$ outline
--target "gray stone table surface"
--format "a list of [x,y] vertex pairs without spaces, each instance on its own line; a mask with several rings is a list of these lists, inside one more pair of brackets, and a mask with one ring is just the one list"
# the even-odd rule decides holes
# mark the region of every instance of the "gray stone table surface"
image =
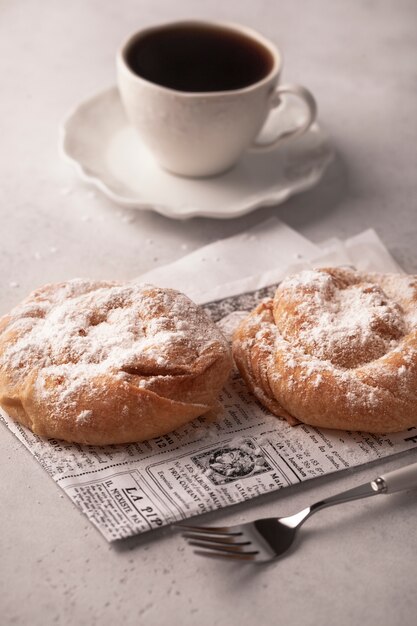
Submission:
[[[417,146],[417,3],[413,0],[373,0],[251,1],[133,0],[2,0],[0,7],[0,206],[2,239],[0,249],[0,313],[4,313],[37,285],[81,275],[114,279],[130,278],[216,239],[238,233],[275,214],[314,241],[354,234],[372,225],[407,272],[417,271],[416,229]],[[306,624],[408,626],[416,623],[417,537],[417,491],[358,502],[324,511],[304,527],[304,539],[291,557],[267,567],[237,567],[194,557],[177,534],[167,529],[126,543],[122,549],[109,546],[5,427],[0,429],[0,623],[39,626],[52,624],[207,625]],[[337,156],[318,187],[292,199],[284,205],[262,209],[233,221],[195,219],[188,222],[171,221],[151,212],[139,213],[123,210],[79,181],[72,169],[57,156],[58,127],[75,103],[115,82],[114,53],[123,37],[145,24],[190,17],[225,19],[250,25],[278,43],[285,52],[284,79],[306,84],[317,96],[321,123],[330,132]],[[307,484],[210,516],[216,523],[293,512],[326,495],[352,486],[415,458],[415,454],[389,460]]]

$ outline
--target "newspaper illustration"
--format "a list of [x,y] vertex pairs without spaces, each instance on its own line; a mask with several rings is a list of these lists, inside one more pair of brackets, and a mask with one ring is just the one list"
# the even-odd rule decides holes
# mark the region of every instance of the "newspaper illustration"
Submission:
[[[294,427],[272,415],[251,396],[236,370],[220,395],[221,411],[214,417],[200,417],[175,432],[145,442],[101,447],[73,444],[51,439],[41,439],[2,412],[0,417],[23,443],[53,479],[97,528],[108,541],[112,542],[203,513],[228,506],[322,475],[352,467],[417,447],[417,427],[401,433],[385,435],[318,429],[301,424]],[[222,299],[204,306],[211,316],[229,336],[241,317],[262,299],[275,291],[276,285],[253,292]]]

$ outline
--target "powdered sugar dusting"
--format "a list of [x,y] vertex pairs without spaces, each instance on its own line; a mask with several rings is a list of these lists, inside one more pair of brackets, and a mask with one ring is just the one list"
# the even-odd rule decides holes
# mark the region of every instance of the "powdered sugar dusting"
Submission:
[[276,297],[278,313],[275,317],[276,323],[283,336],[304,349],[304,351],[321,359],[328,360],[338,366],[351,368],[377,359],[396,346],[401,339],[408,331],[407,317],[399,304],[388,296],[379,285],[366,281],[359,282],[353,271],[345,281],[336,281],[332,275],[322,272],[313,270],[304,272],[283,282],[279,288]]
[[[235,353],[242,368],[249,375],[253,392],[261,401],[275,399],[287,411],[291,405],[302,406],[305,398],[320,408],[324,393],[336,411],[338,401],[352,417],[352,425],[357,414],[384,414],[388,405],[396,398],[398,406],[412,406],[413,398],[417,401],[417,390],[415,386],[417,371],[417,278],[399,275],[365,274],[348,269],[326,270],[309,270],[285,279],[278,288],[274,299],[263,302],[242,325],[243,330],[235,339]],[[302,419],[295,410],[294,417]]]
[[[134,377],[137,385],[143,387],[155,376],[173,376],[187,373],[199,357],[225,345],[225,339],[203,312],[185,296],[174,291],[136,283],[115,284],[76,280],[57,286],[47,286],[31,296],[11,313],[5,330],[14,340],[5,342],[5,348],[0,357],[0,368],[4,368],[16,383],[22,383],[29,375],[36,374],[35,386],[40,397],[50,397],[63,408],[76,403],[81,392],[88,397],[89,389],[94,393],[93,381],[103,376],[113,376],[123,381]],[[77,421],[81,422],[90,418],[90,412],[86,410],[78,414]]]
[[92,415],[92,411],[90,410],[84,410],[79,413],[76,419],[78,423],[79,422],[83,422],[88,421],[89,417],[90,419]]

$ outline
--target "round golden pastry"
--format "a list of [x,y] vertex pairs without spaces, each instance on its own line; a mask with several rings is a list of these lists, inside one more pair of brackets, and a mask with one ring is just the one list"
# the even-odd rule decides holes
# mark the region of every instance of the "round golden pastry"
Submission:
[[417,425],[417,275],[363,273],[345,267],[305,271],[284,280],[277,289],[274,298],[262,302],[238,327],[233,338],[233,352],[236,363],[248,387],[261,403],[275,415],[285,418],[292,425],[302,422],[317,427],[376,433],[398,432]]
[[0,319],[0,404],[11,417],[41,436],[86,444],[101,445],[141,441],[164,434],[217,407],[217,396],[228,376],[231,368],[230,349],[223,335],[205,313],[184,295],[173,290],[135,283],[96,282],[76,279],[65,283],[48,285],[35,291],[9,314]]

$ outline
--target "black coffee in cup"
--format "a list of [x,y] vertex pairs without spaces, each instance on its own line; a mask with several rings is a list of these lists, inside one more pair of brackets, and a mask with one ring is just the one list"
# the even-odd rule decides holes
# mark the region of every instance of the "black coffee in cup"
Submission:
[[255,84],[267,76],[273,68],[274,59],[270,51],[259,42],[238,31],[219,26],[188,23],[163,26],[143,33],[132,41],[125,53],[125,61],[134,73],[150,82],[176,90],[188,92],[212,92],[236,90]]

